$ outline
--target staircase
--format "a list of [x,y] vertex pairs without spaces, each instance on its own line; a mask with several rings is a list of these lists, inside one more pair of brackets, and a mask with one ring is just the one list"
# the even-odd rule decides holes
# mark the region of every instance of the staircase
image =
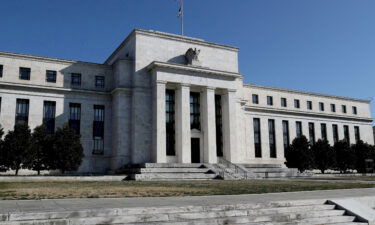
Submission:
[[0,215],[0,225],[14,225],[18,224],[29,225],[33,224],[44,225],[78,225],[111,224],[154,225],[232,225],[238,224],[259,225],[295,225],[299,224],[308,225],[363,225],[368,224],[357,222],[356,217],[346,215],[346,211],[337,209],[335,205],[327,204],[325,200],[306,200],[302,201],[276,202],[230,205],[190,206],[153,207],[105,209],[92,209],[88,211],[45,212],[31,213],[24,213],[23,216]]
[[253,174],[255,178],[288,178],[303,177],[307,177],[312,175],[305,173],[301,173],[295,168],[283,168],[281,164],[242,164],[242,166],[246,168],[249,173]]

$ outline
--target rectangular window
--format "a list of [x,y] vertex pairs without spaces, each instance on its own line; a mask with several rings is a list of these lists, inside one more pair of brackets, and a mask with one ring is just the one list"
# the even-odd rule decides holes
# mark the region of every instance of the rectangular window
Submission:
[[20,67],[19,70],[19,78],[22,80],[30,80],[30,77],[31,69],[29,68]]
[[361,140],[360,135],[360,130],[359,126],[355,126],[354,129],[355,133],[355,137],[356,141],[357,142]]
[[94,105],[94,111],[93,130],[93,154],[103,154],[104,152],[104,130],[105,110],[105,106],[101,105]]
[[55,130],[55,118],[56,102],[54,101],[44,101],[43,123],[46,127],[47,131],[49,134],[53,134]]
[[345,113],[346,115],[347,111],[346,105],[342,105],[342,113]]
[[346,142],[347,140],[347,143],[350,143],[349,126],[345,125],[344,126],[344,138]]
[[285,98],[281,98],[281,106],[283,107],[287,107],[287,99]]
[[300,108],[300,100],[296,99],[294,101],[294,107],[296,108]]
[[74,86],[81,86],[81,74],[79,73],[71,73],[71,85]]
[[320,111],[325,111],[324,103],[323,102],[319,102],[319,107]]
[[352,109],[352,113],[355,115],[357,115],[357,107],[353,106]]
[[309,123],[309,138],[310,144],[315,144],[315,127],[314,123]]
[[334,143],[337,143],[339,141],[338,126],[339,125],[334,124],[332,125],[333,133],[333,137]]
[[261,130],[260,119],[258,118],[254,118],[253,120],[254,132],[255,156],[255,157],[259,158],[262,157],[261,142]]
[[222,108],[221,99],[221,95],[215,95],[215,106],[216,124],[216,139],[217,155],[218,157],[222,157],[223,155],[223,141],[222,122]]
[[271,96],[267,96],[267,105],[272,106],[273,104],[273,97]]
[[252,96],[252,100],[253,104],[259,104],[259,96],[257,94],[253,94]]
[[0,77],[3,77],[3,65],[0,65]]
[[57,72],[56,71],[48,70],[46,72],[46,80],[47,82],[56,83],[56,76]]
[[301,137],[303,135],[302,128],[302,122],[298,121],[296,123],[296,135],[297,137]]
[[95,87],[98,88],[104,88],[105,86],[105,77],[103,76],[96,76],[95,79]]
[[312,110],[313,109],[312,102],[313,101],[307,101],[307,109]]
[[322,140],[327,140],[327,127],[325,123],[322,123],[321,126],[321,134]]
[[29,108],[29,100],[27,99],[17,99],[16,102],[16,114],[15,123],[18,124],[28,124]]
[[191,129],[196,129],[200,130],[201,129],[200,122],[200,94],[195,92],[191,92],[190,95],[190,115]]
[[287,121],[282,121],[283,131],[283,136],[284,150],[285,153],[285,150],[289,147],[290,143],[289,127],[289,122]]
[[273,119],[269,119],[268,122],[269,134],[269,138],[270,156],[272,158],[276,158],[277,153],[276,152],[276,145],[275,128],[275,121]]
[[175,154],[175,91],[173,90],[166,90],[166,106],[165,104],[166,112],[166,147],[167,155],[172,156],[176,155]]
[[72,129],[78,134],[80,134],[80,128],[81,110],[81,104],[77,103],[71,103],[69,104],[70,110],[69,128],[70,127]]
[[336,105],[335,104],[331,104],[331,112],[336,112]]

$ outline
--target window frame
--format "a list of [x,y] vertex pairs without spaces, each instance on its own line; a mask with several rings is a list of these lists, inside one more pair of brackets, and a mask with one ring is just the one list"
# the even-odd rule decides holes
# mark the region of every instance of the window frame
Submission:
[[15,124],[17,124],[24,123],[28,125],[29,119],[29,114],[30,100],[28,99],[18,99],[17,97],[16,102]]
[[307,109],[309,110],[313,110],[313,106],[312,101],[307,101]]
[[[98,75],[100,76],[95,76],[95,87],[98,88],[105,88],[105,76]],[[103,81],[100,83],[98,83],[98,81]]]
[[252,103],[255,104],[259,104],[259,95],[257,94],[252,94]]
[[269,106],[273,106],[273,96],[267,96],[267,105]]
[[322,112],[326,111],[325,110],[325,106],[324,102],[319,102],[319,110]]
[[92,154],[97,155],[103,155],[104,153],[104,132],[105,126],[104,128],[105,120],[105,106],[103,105],[94,105],[93,107],[94,111],[93,128],[93,134],[92,132],[93,138],[93,149]]
[[[71,86],[76,87],[81,87],[82,83],[82,74],[80,73],[71,73]],[[78,82],[75,82],[76,78]]]
[[294,99],[294,108],[299,109],[300,109],[300,100],[298,99]]
[[[30,80],[31,76],[31,68],[25,67],[19,67],[19,79],[22,80]],[[27,72],[26,77],[24,73],[26,72],[26,74]]]
[[281,107],[287,107],[287,98],[282,97],[280,100]]

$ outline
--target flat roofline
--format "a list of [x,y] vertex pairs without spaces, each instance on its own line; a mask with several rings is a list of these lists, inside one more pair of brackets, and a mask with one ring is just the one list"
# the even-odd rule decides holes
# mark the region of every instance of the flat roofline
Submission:
[[337,99],[344,100],[354,101],[366,103],[371,103],[371,100],[370,100],[355,98],[346,97],[333,95],[323,94],[312,92],[303,91],[291,89],[281,88],[279,88],[267,86],[252,84],[244,84],[244,86],[251,87],[260,88],[278,91],[286,92],[290,93],[303,94],[315,96],[320,97],[324,97]]
[[125,46],[130,39],[136,34],[141,34],[150,35],[162,38],[172,39],[177,40],[181,40],[187,42],[204,45],[208,45],[211,46],[230,50],[234,51],[238,51],[240,49],[237,47],[211,42],[208,42],[202,39],[196,38],[180,35],[169,33],[151,30],[138,29],[134,29],[120,44],[110,56],[105,60],[104,64],[108,64],[111,59],[121,50],[123,46]]

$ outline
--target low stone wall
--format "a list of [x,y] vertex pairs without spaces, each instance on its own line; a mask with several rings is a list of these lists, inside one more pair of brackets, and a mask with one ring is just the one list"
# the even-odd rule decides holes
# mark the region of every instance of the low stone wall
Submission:
[[122,181],[125,177],[126,176],[120,175],[118,176],[0,176],[0,182],[9,181],[7,182],[14,181]]

